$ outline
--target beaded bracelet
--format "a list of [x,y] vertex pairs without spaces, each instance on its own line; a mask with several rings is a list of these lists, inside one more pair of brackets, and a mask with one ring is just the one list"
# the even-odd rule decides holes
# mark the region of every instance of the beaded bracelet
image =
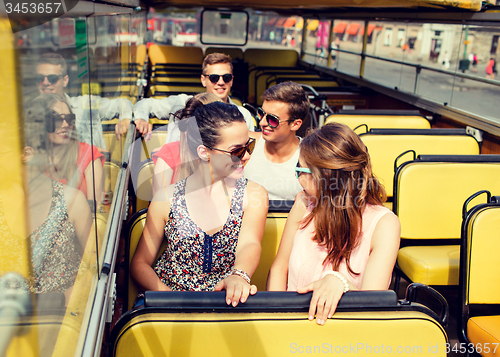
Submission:
[[328,275],[333,275],[339,279],[343,284],[344,286],[344,290],[343,292],[345,293],[350,290],[349,287],[349,285],[347,281],[343,275],[339,272],[335,271],[327,271],[322,274],[321,279],[327,276]]
[[250,277],[247,273],[242,270],[234,268],[233,268],[227,273],[226,277],[231,275],[235,275],[240,277],[244,279],[249,285],[250,283]]

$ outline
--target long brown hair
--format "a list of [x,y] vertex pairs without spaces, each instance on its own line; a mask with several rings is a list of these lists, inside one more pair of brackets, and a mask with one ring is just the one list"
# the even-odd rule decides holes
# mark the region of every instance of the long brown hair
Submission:
[[188,100],[184,108],[178,111],[174,114],[174,118],[178,120],[179,130],[181,131],[180,140],[180,151],[181,165],[175,174],[174,181],[177,182],[193,174],[196,169],[198,161],[198,157],[194,157],[187,144],[186,131],[187,131],[188,119],[194,116],[194,112],[203,105],[222,100],[213,93],[199,93]]
[[315,234],[313,240],[327,249],[327,256],[324,263],[330,262],[336,271],[339,267],[341,262],[345,260],[349,272],[358,276],[359,272],[354,272],[350,265],[350,258],[353,251],[358,245],[362,226],[362,213],[367,204],[382,205],[386,198],[385,190],[373,174],[369,156],[366,147],[358,136],[348,126],[338,123],[329,123],[305,138],[300,145],[300,155],[310,170],[315,184],[316,192],[315,203],[311,213],[302,221],[302,227],[307,226],[314,218]]

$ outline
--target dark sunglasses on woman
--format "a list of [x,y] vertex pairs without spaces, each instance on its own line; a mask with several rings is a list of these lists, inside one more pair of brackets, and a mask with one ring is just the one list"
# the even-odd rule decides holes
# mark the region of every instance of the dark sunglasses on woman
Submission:
[[210,81],[214,84],[216,84],[219,80],[220,77],[223,77],[222,78],[225,83],[229,83],[233,79],[233,75],[228,73],[227,74],[221,75],[217,74],[213,74],[207,75],[203,74],[204,76],[209,78]]
[[46,77],[50,84],[54,84],[58,82],[63,76],[61,75],[57,75],[53,74],[49,75],[46,76],[41,74],[37,74],[35,77],[36,84],[37,83],[43,83]]
[[267,123],[270,127],[274,129],[278,127],[281,122],[285,122],[286,121],[290,122],[294,120],[292,119],[280,121],[278,116],[268,113],[265,112],[261,106],[257,110],[257,115],[258,113],[259,120],[261,120],[265,117],[266,117]]
[[230,154],[231,156],[232,161],[235,162],[241,161],[244,157],[246,152],[248,152],[250,156],[253,152],[255,147],[255,139],[251,138],[250,138],[246,145],[241,147],[236,148],[230,151],[215,148],[211,148],[211,150],[214,150]]
[[52,112],[50,117],[47,119],[46,124],[46,131],[49,133],[53,133],[58,128],[62,127],[64,120],[70,126],[74,127],[76,118],[75,114],[61,114],[54,112]]

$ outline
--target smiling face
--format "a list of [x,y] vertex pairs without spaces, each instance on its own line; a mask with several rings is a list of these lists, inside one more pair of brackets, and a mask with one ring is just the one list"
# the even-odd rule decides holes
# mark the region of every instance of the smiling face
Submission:
[[[55,128],[54,133],[48,133],[48,139],[55,145],[64,145],[69,143],[71,138],[71,133],[73,129],[72,124],[64,120],[60,126]],[[62,102],[56,102],[52,109],[55,113],[64,115],[71,114],[70,110],[66,103]]]
[[[215,150],[208,150],[210,157],[210,162],[213,171],[216,176],[237,179],[242,177],[244,167],[250,158],[250,154],[246,151],[244,156],[242,159],[235,162],[232,160],[232,156],[228,153]],[[218,149],[230,152],[235,149],[246,145],[249,140],[248,129],[245,123],[241,122],[234,122],[234,123],[219,130],[220,140],[214,149]]]
[[266,141],[275,142],[286,141],[296,137],[296,131],[300,128],[302,121],[300,120],[288,121],[291,119],[289,113],[289,104],[284,102],[276,101],[264,101],[262,108],[265,113],[274,114],[280,121],[278,127],[272,128],[268,125],[267,116],[263,116],[259,123],[262,129],[262,136]]
[[[69,78],[68,75],[64,75],[62,70],[61,65],[45,64],[46,63],[37,65],[37,76],[44,76],[43,80],[39,81],[37,79],[37,84],[40,94],[47,93],[52,93],[57,94],[62,97],[64,94],[64,88],[67,86]],[[52,75],[59,76],[59,78],[51,83],[47,77]]]
[[[233,78],[229,83],[225,83],[221,75],[228,74],[232,74],[231,67],[229,63],[218,63],[211,65],[207,65],[204,72],[201,76],[201,81],[203,85],[206,89],[207,93],[212,93],[219,97],[223,102],[227,103],[229,94],[233,83]],[[212,74],[216,74],[220,75],[219,79],[217,83],[212,83],[207,76]]]

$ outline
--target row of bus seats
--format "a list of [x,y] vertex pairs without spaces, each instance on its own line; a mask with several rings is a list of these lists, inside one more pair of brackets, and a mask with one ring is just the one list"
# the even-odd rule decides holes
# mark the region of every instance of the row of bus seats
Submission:
[[[127,307],[131,310],[123,315],[114,327],[110,339],[110,355],[115,356],[184,356],[209,355],[226,356],[238,354],[244,356],[279,356],[294,353],[345,353],[355,351],[362,354],[383,353],[420,353],[444,356],[448,340],[444,327],[447,323],[448,309],[446,301],[438,294],[424,286],[416,285],[410,289],[406,300],[399,302],[394,291],[367,292],[348,292],[342,298],[333,319],[324,326],[319,326],[308,321],[307,314],[311,294],[302,295],[292,292],[265,292],[268,271],[275,257],[289,210],[294,202],[287,201],[271,201],[262,242],[262,253],[258,268],[252,277],[252,282],[258,286],[259,292],[235,308],[225,305],[224,293],[177,292],[165,294],[158,292],[146,292],[144,301],[139,301],[132,307],[138,291],[133,281],[129,278]],[[127,263],[131,260],[143,230],[147,212],[145,208],[138,212],[130,219],[126,229]],[[430,292],[439,302],[440,310],[438,314],[415,302],[416,294],[410,291],[421,289]],[[158,251],[163,251],[166,241]]]
[[[295,50],[256,49],[246,49],[244,53],[238,48],[208,47],[204,55],[217,51],[229,54],[233,58],[234,72],[237,79],[233,85],[232,98],[238,98],[242,102],[246,101],[255,104],[261,105],[260,95],[270,86],[284,80],[293,80],[319,88],[330,89],[337,87],[337,83],[329,79],[322,78],[315,72],[308,70],[299,67],[299,56]],[[199,80],[204,54],[200,47],[181,47],[157,45],[151,45],[148,50],[149,59],[151,63],[151,68],[149,96],[160,97],[182,93],[194,94],[205,91]]]

